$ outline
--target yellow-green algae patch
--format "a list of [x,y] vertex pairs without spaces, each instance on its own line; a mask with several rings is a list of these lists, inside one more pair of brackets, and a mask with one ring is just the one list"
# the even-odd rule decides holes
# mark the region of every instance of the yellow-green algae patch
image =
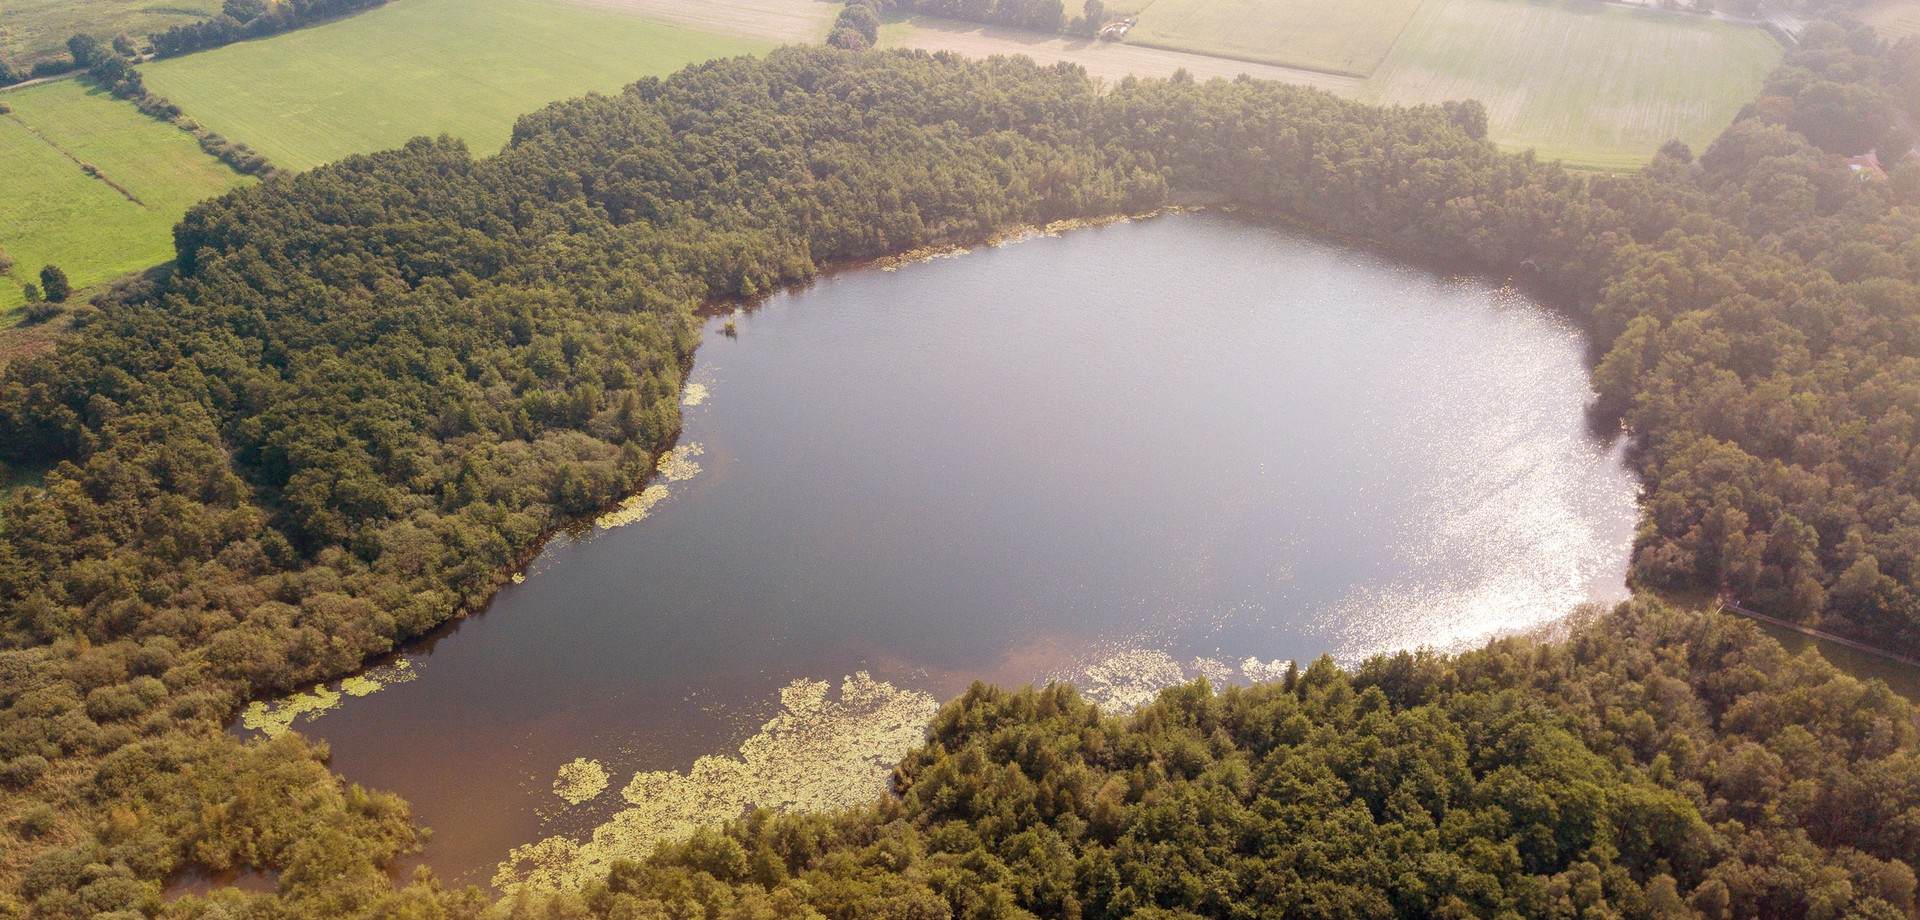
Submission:
[[1073,684],[1087,698],[1109,712],[1131,711],[1153,701],[1162,690],[1204,677],[1217,686],[1240,682],[1260,683],[1282,679],[1289,665],[1286,660],[1264,661],[1255,657],[1246,657],[1236,665],[1230,661],[1206,657],[1196,657],[1183,665],[1166,652],[1150,648],[1122,647],[1095,661],[1048,675],[1051,679]]
[[758,806],[784,811],[849,807],[872,801],[886,792],[892,766],[921,741],[938,706],[928,693],[897,688],[862,671],[843,680],[838,699],[832,698],[830,685],[824,681],[798,680],[781,691],[781,711],[731,756],[711,755],[700,758],[688,772],[648,772],[635,775],[621,794],[630,805],[593,831],[585,842],[558,835],[516,849],[499,867],[493,883],[503,889],[522,884],[545,888],[573,886],[605,874],[614,859],[642,859],[658,844],[683,838],[700,826],[728,820]]
[[341,680],[337,689],[322,685],[272,701],[254,701],[242,714],[241,723],[244,728],[260,732],[270,737],[276,737],[291,729],[295,721],[310,722],[338,707],[345,696],[362,697],[372,694],[389,685],[411,681],[416,675],[410,659],[400,658],[390,664]]
[[635,523],[645,518],[655,506],[668,497],[669,491],[665,485],[653,483],[638,493],[625,499],[619,506],[596,519],[596,526],[603,530]]
[[596,760],[584,758],[577,759],[560,767],[553,783],[554,794],[571,804],[579,804],[598,796],[609,785],[609,775],[603,766]]
[[703,446],[697,443],[688,443],[670,449],[661,455],[656,464],[656,470],[666,479],[671,482],[685,481],[699,474],[702,468],[692,459],[705,453]]
[[710,395],[709,388],[703,383],[687,383],[683,389],[681,405],[685,407],[695,407],[701,405]]

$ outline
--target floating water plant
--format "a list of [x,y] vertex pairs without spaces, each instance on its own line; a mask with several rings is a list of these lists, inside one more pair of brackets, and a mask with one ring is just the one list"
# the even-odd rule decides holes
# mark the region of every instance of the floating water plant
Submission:
[[656,464],[657,471],[666,479],[671,482],[685,481],[699,474],[702,468],[692,458],[702,455],[704,451],[703,446],[697,443],[689,443],[672,448],[661,455]]
[[596,797],[608,787],[609,774],[598,761],[584,758],[577,759],[560,767],[552,786],[554,794],[571,804],[576,805]]
[[273,701],[255,701],[248,706],[241,716],[241,726],[275,738],[291,729],[296,720],[309,722],[338,707],[344,697],[365,697],[389,685],[411,681],[417,675],[410,660],[401,657],[392,663],[343,679],[335,689],[323,684],[306,691],[292,694]]
[[731,819],[756,806],[782,810],[813,810],[860,805],[886,793],[892,765],[925,738],[926,726],[939,707],[929,694],[894,687],[863,672],[843,679],[837,700],[826,681],[797,680],[781,691],[781,711],[733,754],[701,757],[687,773],[665,771],[637,773],[621,793],[628,805],[583,842],[559,835],[517,848],[499,867],[493,883],[504,889],[523,884],[558,889],[604,875],[614,859],[642,859],[659,843],[683,838],[699,826]]
[[654,484],[647,487],[639,493],[629,497],[613,510],[602,515],[594,522],[598,528],[605,530],[634,523],[644,519],[656,505],[668,497],[669,491],[665,485]]

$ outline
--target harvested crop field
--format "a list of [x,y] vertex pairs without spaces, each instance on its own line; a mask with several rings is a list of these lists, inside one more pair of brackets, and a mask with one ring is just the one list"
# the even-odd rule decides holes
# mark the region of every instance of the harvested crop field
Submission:
[[1542,2],[1538,0],[1427,0],[1361,96],[1368,101],[1409,104],[1475,97],[1488,107],[1491,137],[1510,148],[1534,148],[1542,157],[1594,168],[1630,168],[1645,162],[1662,143],[1675,137],[1700,149],[1729,124],[1783,53],[1778,44],[1757,27],[1586,2]]
[[1893,0],[1870,6],[1860,12],[1860,19],[1875,27],[1883,37],[1894,39],[1911,36],[1920,36],[1920,0]]
[[1366,77],[1377,68],[1420,5],[1422,0],[1369,0],[1360,3],[1323,0],[1155,0],[1140,13],[1138,25],[1126,36],[1129,43]]
[[935,51],[950,51],[973,57],[1000,55],[1024,55],[1042,63],[1068,62],[1082,66],[1094,77],[1115,82],[1127,76],[1166,77],[1184,69],[1198,79],[1230,79],[1240,75],[1317,87],[1350,96],[1357,93],[1363,81],[1351,76],[1265,64],[1125,43],[1098,42],[1013,29],[916,16],[904,21],[882,26],[881,41],[882,47],[907,47]]

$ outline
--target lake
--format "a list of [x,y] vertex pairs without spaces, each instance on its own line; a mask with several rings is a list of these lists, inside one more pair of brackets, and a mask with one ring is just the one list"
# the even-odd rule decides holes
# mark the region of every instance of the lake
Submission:
[[402,793],[435,834],[424,859],[446,879],[557,882],[604,867],[607,859],[749,806],[820,807],[872,799],[936,706],[975,681],[1073,680],[1103,704],[1124,708],[1174,680],[1274,678],[1286,663],[1426,646],[1452,650],[1554,622],[1579,603],[1622,599],[1637,488],[1617,445],[1590,433],[1584,336],[1568,320],[1496,281],[1439,274],[1368,250],[1217,215],[1174,215],[1024,239],[947,258],[845,271],[736,315],[736,336],[711,319],[689,382],[684,432],[655,487],[584,535],[559,538],[487,608],[356,682],[270,711],[332,747],[335,769],[357,782]]

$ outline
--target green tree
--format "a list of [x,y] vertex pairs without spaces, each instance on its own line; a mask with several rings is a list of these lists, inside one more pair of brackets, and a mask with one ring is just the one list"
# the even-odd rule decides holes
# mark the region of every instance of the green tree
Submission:
[[72,289],[69,281],[63,270],[50,264],[43,267],[40,272],[41,284],[46,300],[55,303],[62,303],[70,296]]

